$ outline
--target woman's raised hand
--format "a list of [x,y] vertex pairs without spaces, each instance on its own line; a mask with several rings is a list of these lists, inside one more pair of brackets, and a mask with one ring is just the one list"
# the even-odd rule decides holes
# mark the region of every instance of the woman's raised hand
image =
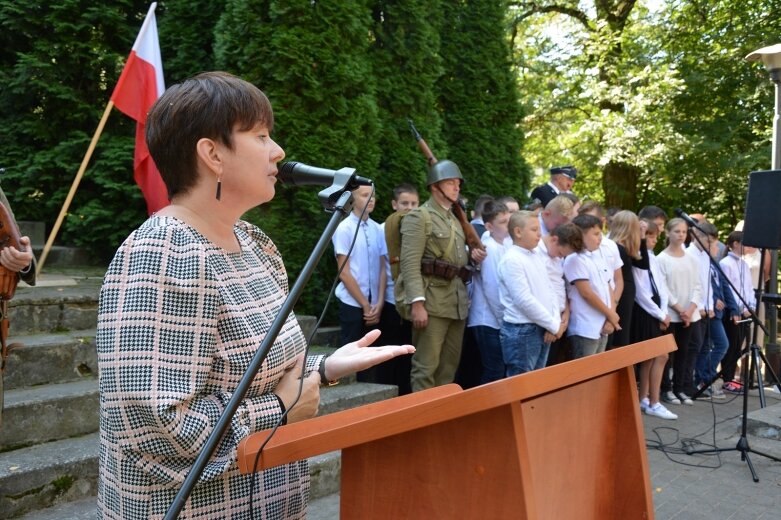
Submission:
[[374,329],[358,340],[347,344],[337,350],[326,359],[325,372],[328,380],[335,380],[366,369],[400,355],[413,354],[416,348],[411,345],[391,345],[375,347],[369,347],[380,335],[379,329]]

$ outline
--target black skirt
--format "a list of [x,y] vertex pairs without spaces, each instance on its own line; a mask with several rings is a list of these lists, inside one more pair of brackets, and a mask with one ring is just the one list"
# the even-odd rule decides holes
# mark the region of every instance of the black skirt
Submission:
[[632,314],[631,333],[632,343],[648,340],[661,336],[665,333],[659,328],[660,321],[656,318],[648,313],[636,303],[634,302]]

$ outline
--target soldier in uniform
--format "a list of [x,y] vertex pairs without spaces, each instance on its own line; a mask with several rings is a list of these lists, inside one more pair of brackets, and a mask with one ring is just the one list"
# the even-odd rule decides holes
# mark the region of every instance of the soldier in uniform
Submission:
[[544,208],[553,198],[562,193],[570,192],[575,182],[577,175],[577,169],[572,166],[559,166],[550,168],[550,181],[535,188],[531,193],[531,198],[539,200]]
[[[417,349],[412,358],[411,385],[413,392],[453,382],[459,362],[466,319],[468,314],[468,300],[465,282],[468,277],[467,264],[471,255],[466,248],[464,232],[452,209],[464,180],[456,164],[447,159],[434,164],[429,168],[427,182],[431,197],[419,208],[406,215],[401,224],[400,274],[396,286],[396,299],[406,310],[413,324],[413,343]],[[473,262],[481,262],[485,257],[484,250],[474,249],[471,253]]]

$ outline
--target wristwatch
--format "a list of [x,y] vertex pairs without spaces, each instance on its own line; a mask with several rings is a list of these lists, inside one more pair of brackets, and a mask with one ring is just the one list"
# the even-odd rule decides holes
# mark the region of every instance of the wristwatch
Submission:
[[320,384],[323,386],[333,386],[339,383],[339,379],[333,380],[329,380],[326,376],[325,369],[325,365],[327,357],[326,355],[322,360],[318,368],[318,372],[320,376]]

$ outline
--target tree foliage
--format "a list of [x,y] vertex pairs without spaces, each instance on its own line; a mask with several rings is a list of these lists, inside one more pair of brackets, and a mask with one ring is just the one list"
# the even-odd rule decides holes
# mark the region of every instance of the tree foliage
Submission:
[[425,199],[426,161],[412,135],[408,120],[412,121],[434,153],[445,158],[447,146],[442,135],[442,116],[437,107],[435,85],[443,70],[440,48],[441,9],[439,1],[417,0],[379,0],[373,3],[373,36],[370,53],[376,90],[378,117],[381,123],[379,138],[380,158],[376,177],[378,200],[373,218],[382,220],[391,210],[392,188],[402,182],[414,184]]
[[[4,167],[3,188],[20,220],[42,220],[53,224],[68,192],[146,11],[146,2],[118,1],[103,6],[82,0],[63,0],[56,3],[38,3],[0,2],[0,119],[0,166]],[[145,215],[145,203],[132,181],[132,172],[135,123],[116,113],[109,121],[94,154],[92,163],[77,192],[63,226],[62,240],[75,245],[89,245],[98,256],[111,254],[130,229],[140,223]]]
[[[366,2],[359,0],[331,3],[311,2],[307,0],[268,1],[229,0],[217,27],[217,65],[237,73],[264,89],[274,106],[276,123],[273,136],[287,152],[287,159],[333,169],[348,166],[356,168],[363,176],[374,177],[379,163],[379,123],[369,53],[370,11]],[[252,213],[249,218],[265,230],[281,250],[290,274],[294,277],[302,268],[328,220],[314,188],[291,188],[278,185],[275,199]],[[301,307],[318,309],[330,287],[333,275],[312,278]],[[335,274],[335,260],[329,253],[319,267],[322,271]]]
[[675,98],[676,128],[692,143],[688,150],[666,165],[663,184],[659,186],[658,200],[671,199],[694,212],[705,213],[723,229],[730,229],[743,218],[748,175],[750,171],[770,168],[774,89],[763,66],[745,61],[745,56],[759,48],[776,43],[781,32],[781,21],[773,2],[754,0],[737,3],[726,1],[671,2],[665,12],[665,24],[659,29],[673,31],[676,37],[665,45],[665,58],[676,64],[686,85],[684,92]]
[[776,42],[780,23],[771,0],[742,2],[687,0],[670,0],[649,10],[644,3],[597,0],[590,4],[579,2],[549,2],[541,0],[518,2],[513,6],[515,53],[521,71],[520,88],[525,94],[528,114],[524,127],[527,138],[526,156],[542,181],[552,163],[574,162],[582,169],[576,188],[577,192],[630,210],[651,203],[669,210],[683,206],[693,212],[705,213],[725,230],[742,217],[748,171],[768,166],[772,89],[762,68],[742,59],[752,50]]
[[179,1],[162,1],[157,9],[160,43],[166,81],[171,84],[176,83],[199,72],[215,70],[214,46],[216,21],[225,8],[226,0],[189,0],[185,2]]
[[607,205],[635,209],[641,204],[646,186],[657,169],[686,148],[685,140],[672,125],[671,101],[683,87],[674,65],[658,59],[659,44],[641,20],[649,15],[647,10],[631,1],[596,0],[592,5],[575,2],[552,3],[542,0],[518,3],[515,7],[515,41],[521,72],[521,90],[530,93],[527,123],[528,157],[539,173],[547,174],[547,168],[555,164],[572,163],[580,168],[578,192],[606,201]]
[[520,127],[522,114],[516,82],[514,76],[507,30],[507,4],[505,0],[472,0],[442,3],[444,21],[441,33],[444,73],[438,81],[438,100],[443,116],[445,137],[448,144],[449,158],[458,164],[467,181],[463,190],[473,199],[483,192],[496,196],[510,195],[522,200],[529,182],[529,170],[521,154],[523,135]]

